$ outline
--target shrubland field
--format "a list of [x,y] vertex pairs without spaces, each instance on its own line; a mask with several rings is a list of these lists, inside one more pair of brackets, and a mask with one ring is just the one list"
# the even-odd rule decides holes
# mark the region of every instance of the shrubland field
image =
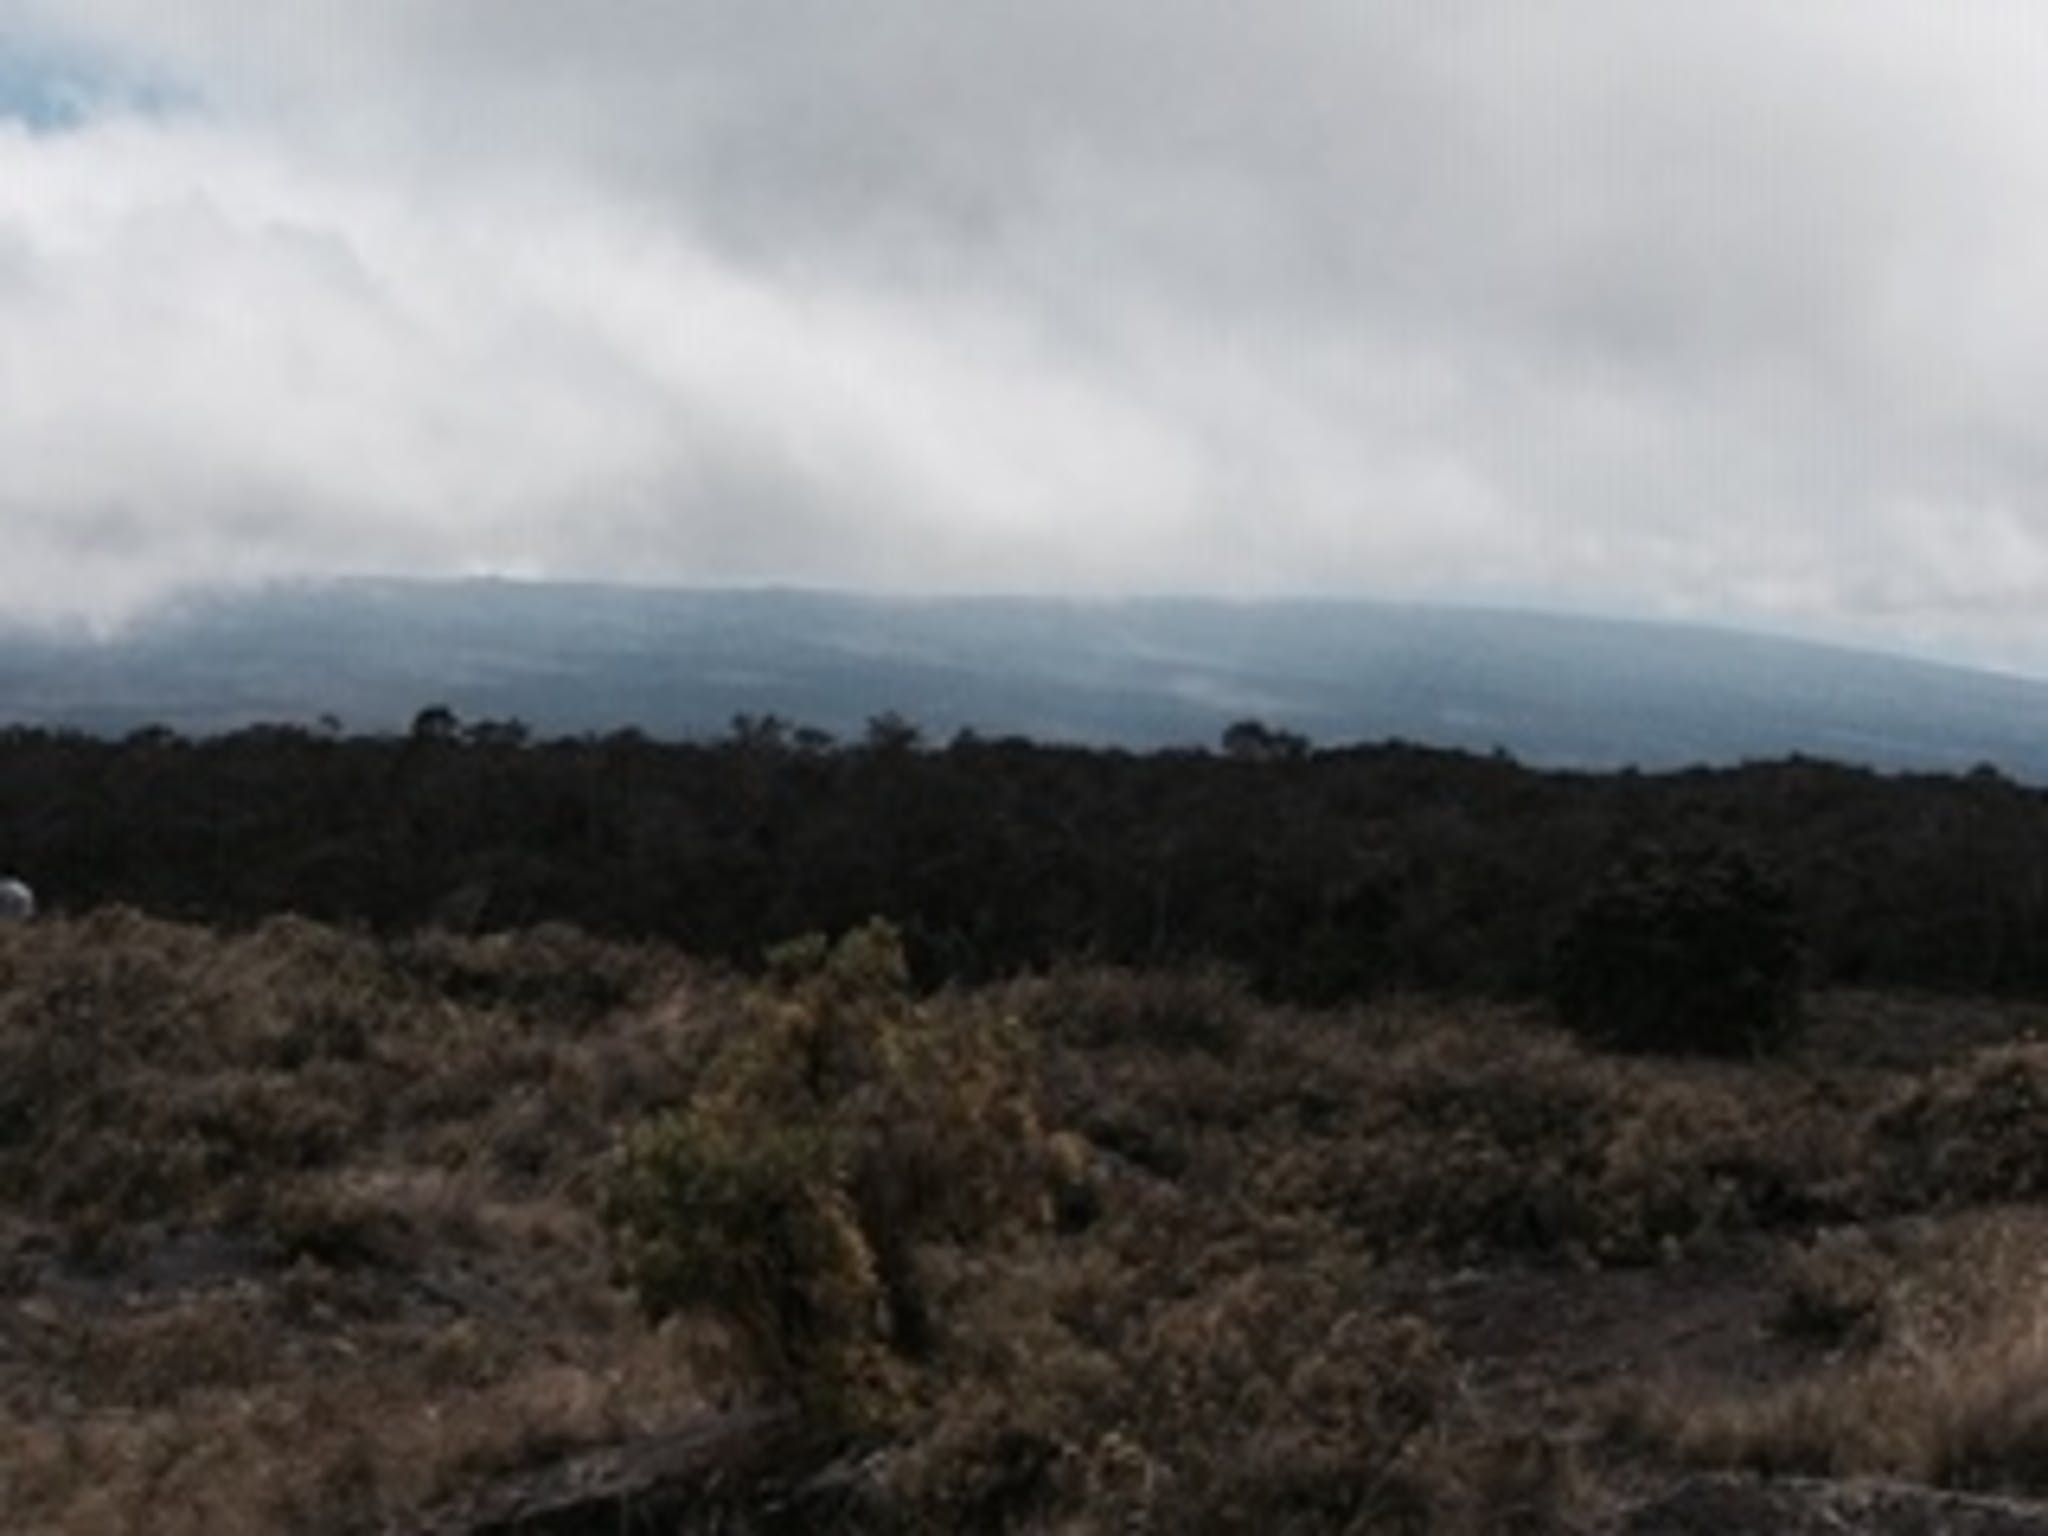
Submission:
[[[491,935],[354,931],[286,916],[232,925],[180,924],[114,905],[0,932],[0,1520],[16,1532],[516,1531],[1674,1531],[1720,1529],[2030,1529],[2022,1505],[1955,1502],[1948,1525],[1884,1525],[1905,1484],[2048,1497],[2048,1208],[2048,1008],[1897,992],[1809,991],[1796,1036],[1767,1056],[1607,1055],[1557,1026],[1549,1004],[1396,996],[1310,1008],[1261,1000],[1221,971],[1059,966],[969,988],[914,987],[883,926],[740,973],[669,948],[547,925]],[[1738,1503],[1780,1494],[1856,1503],[1869,1523],[1803,1526]]]

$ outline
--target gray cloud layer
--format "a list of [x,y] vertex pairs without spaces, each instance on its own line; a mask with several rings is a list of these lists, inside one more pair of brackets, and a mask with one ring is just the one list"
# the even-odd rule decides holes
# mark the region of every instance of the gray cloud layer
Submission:
[[146,82],[60,133],[0,124],[0,600],[36,611],[114,615],[188,580],[350,570],[472,570],[967,589],[1361,591],[1721,616],[2048,669],[2048,443],[2035,418],[2048,393],[2048,109],[2039,104],[2048,28],[2028,1],[1695,4],[1309,1],[1256,13],[1215,0],[555,4],[555,0],[14,1],[0,51],[87,61],[110,83]]

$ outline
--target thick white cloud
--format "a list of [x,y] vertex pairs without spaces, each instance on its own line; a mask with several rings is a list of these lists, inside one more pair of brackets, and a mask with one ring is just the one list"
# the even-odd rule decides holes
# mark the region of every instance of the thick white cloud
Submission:
[[32,611],[117,614],[179,583],[290,572],[476,570],[984,590],[1218,589],[1435,595],[1734,618],[2048,669],[2048,445],[2035,421],[2048,389],[2047,23],[2026,0],[1943,7],[1865,0],[1810,4],[1312,0],[1260,14],[1212,0],[556,4],[556,0],[14,1],[0,51],[104,86],[64,132],[0,123],[0,600]]

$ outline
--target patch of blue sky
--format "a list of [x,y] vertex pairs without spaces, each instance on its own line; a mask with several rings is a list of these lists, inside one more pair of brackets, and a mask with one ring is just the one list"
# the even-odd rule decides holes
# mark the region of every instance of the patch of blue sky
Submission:
[[73,131],[108,113],[164,115],[191,104],[191,95],[159,81],[143,79],[109,64],[81,56],[17,46],[0,35],[0,126],[12,122],[26,127],[31,133],[54,134]]

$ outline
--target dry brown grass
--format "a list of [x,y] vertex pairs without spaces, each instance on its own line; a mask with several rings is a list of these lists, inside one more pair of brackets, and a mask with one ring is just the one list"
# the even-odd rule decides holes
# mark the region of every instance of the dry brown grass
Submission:
[[720,1028],[721,989],[668,952],[597,944],[563,933],[471,941],[432,935],[392,947],[288,919],[226,937],[115,911],[0,935],[0,1499],[10,1531],[366,1530],[469,1479],[580,1444],[662,1426],[703,1405],[703,1391],[672,1342],[651,1334],[609,1283],[609,1257],[587,1200],[618,1121],[676,1093],[692,1071],[695,1032]]
[[[1697,1465],[1875,1471],[1964,1485],[2031,1485],[2048,1459],[2048,1328],[2038,1314],[2048,1219],[2001,1203],[2032,1194],[2048,1164],[2048,1083],[2023,1010],[1967,1009],[1947,1046],[1938,1004],[1823,998],[1799,1058],[1769,1065],[1607,1059],[1522,1010],[1398,1000],[1359,1013],[1317,1014],[1258,1006],[1225,978],[1070,972],[931,1005],[1015,1013],[1035,1040],[1039,1110],[1073,1154],[1056,1230],[929,1247],[938,1342],[903,1430],[868,1463],[874,1506],[893,1530],[1578,1530],[1614,1491]],[[115,911],[0,933],[0,1508],[8,1531],[362,1531],[394,1523],[477,1480],[627,1434],[662,1430],[751,1385],[714,1329],[648,1330],[616,1286],[596,1211],[619,1132],[686,1099],[750,1015],[742,987],[659,947],[600,944],[569,931],[383,942],[288,919],[227,935]],[[1713,1348],[1747,1352],[1709,1380],[1688,1377],[1681,1328],[1706,1318]],[[1669,1355],[1680,1374],[1644,1390],[1645,1360]],[[1535,1299],[1558,1318],[1495,1317]]]
[[[1805,1226],[1857,1206],[1865,1179],[1864,1125],[1886,1092],[1874,1078],[1848,1091],[1804,1067],[1661,1062],[1600,1056],[1526,1010],[1413,1001],[1350,1016],[1262,1014],[1230,1057],[1152,1047],[1153,1024],[1127,1038],[1096,1022],[1097,1049],[1062,1053],[1050,1067],[1055,1116],[1119,1160],[1178,1183],[1250,1196],[1267,1209],[1306,1209],[1333,1217],[1384,1257],[1426,1251],[1464,1262],[1525,1253],[1592,1263],[1642,1263],[1733,1235]],[[1022,989],[1018,1006],[1033,1019],[1065,1001],[1066,988]],[[1146,983],[1125,976],[1119,984],[1140,993]]]
[[1760,1392],[1697,1397],[1677,1382],[1622,1394],[1616,1405],[1616,1430],[1701,1466],[1822,1476],[1879,1475],[1946,1487],[2048,1493],[2048,1214],[2018,1207],[1911,1225],[1905,1232],[1849,1236],[1802,1256],[1790,1269],[1793,1304],[1811,1310],[1815,1290],[1858,1322],[1811,1374]]
[[[9,1511],[11,1530],[60,1532],[368,1530],[451,1492],[470,1478],[535,1462],[569,1447],[660,1427],[698,1402],[690,1382],[643,1340],[584,1359],[519,1363],[485,1359],[469,1333],[449,1338],[416,1340],[418,1366],[407,1369],[402,1355],[368,1350],[321,1364],[318,1381],[190,1382],[141,1402],[27,1419],[0,1414],[0,1505]],[[239,1347],[247,1357],[263,1346],[257,1342]]]

